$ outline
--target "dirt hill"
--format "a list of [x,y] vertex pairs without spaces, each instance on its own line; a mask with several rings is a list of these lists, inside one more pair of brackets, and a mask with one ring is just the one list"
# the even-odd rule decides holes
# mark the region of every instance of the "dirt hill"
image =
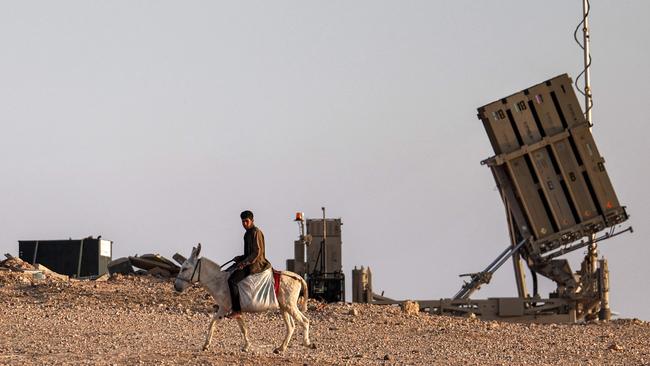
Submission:
[[247,353],[239,351],[242,342],[236,322],[227,319],[217,326],[211,348],[203,353],[201,348],[213,307],[210,299],[201,288],[193,288],[182,294],[174,293],[171,281],[148,276],[118,276],[104,282],[44,279],[33,279],[31,274],[0,271],[0,365],[38,364],[42,365],[73,364],[130,365],[134,364],[295,365],[351,364],[356,365],[461,365],[474,364],[497,365],[568,365],[585,364],[640,365],[650,363],[650,324],[639,320],[619,320],[606,323],[571,325],[535,325],[511,324],[424,314],[408,315],[395,307],[349,304],[325,305],[310,301],[308,316],[311,320],[312,340],[318,346],[314,351],[301,346],[299,329],[285,355],[276,355],[271,351],[281,343],[285,329],[277,312],[246,315],[254,350]]

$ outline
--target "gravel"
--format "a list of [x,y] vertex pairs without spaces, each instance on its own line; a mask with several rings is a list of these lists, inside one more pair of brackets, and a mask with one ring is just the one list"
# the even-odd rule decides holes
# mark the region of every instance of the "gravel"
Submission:
[[207,351],[200,351],[213,308],[210,297],[201,288],[192,288],[180,295],[173,291],[172,281],[148,276],[116,276],[105,282],[36,280],[25,274],[3,271],[0,275],[0,365],[42,364],[157,365],[188,364],[223,365],[423,365],[441,364],[450,365],[484,364],[489,365],[602,365],[641,365],[650,363],[650,324],[636,319],[598,323],[559,325],[516,324],[424,314],[407,315],[398,307],[340,303],[327,305],[310,301],[307,315],[311,320],[311,337],[317,349],[307,349],[300,344],[302,330],[297,330],[287,351],[280,356],[272,351],[281,343],[285,331],[284,324],[277,312],[245,315],[253,347],[248,353],[240,351],[242,341],[236,322],[227,320],[217,325],[211,348]]

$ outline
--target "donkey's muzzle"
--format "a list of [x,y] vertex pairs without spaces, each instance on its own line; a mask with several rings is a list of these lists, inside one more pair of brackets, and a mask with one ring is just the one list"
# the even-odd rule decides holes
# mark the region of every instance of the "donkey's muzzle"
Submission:
[[183,288],[181,284],[180,286],[178,282],[175,282],[174,286],[174,290],[179,293],[183,291]]

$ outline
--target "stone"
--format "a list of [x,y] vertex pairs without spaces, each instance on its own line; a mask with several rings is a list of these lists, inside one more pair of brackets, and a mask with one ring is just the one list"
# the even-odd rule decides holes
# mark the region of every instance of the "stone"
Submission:
[[608,348],[610,350],[616,351],[620,351],[624,349],[624,347],[616,343],[612,343]]
[[41,264],[37,264],[36,263],[35,268],[40,271],[47,277],[56,279],[62,281],[67,281],[69,280],[69,276],[60,274],[51,270],[45,266]]
[[96,282],[103,282],[108,281],[108,280],[110,277],[111,276],[107,273],[104,274],[100,276],[95,279]]
[[420,307],[418,302],[409,300],[405,300],[401,305],[401,307],[402,311],[408,315],[418,315],[420,310]]

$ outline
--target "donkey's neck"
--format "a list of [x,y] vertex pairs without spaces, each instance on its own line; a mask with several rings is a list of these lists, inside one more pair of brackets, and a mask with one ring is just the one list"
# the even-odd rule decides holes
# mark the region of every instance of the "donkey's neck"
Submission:
[[229,309],[231,305],[228,283],[227,284],[228,274],[229,273],[221,271],[221,267],[207,258],[201,258],[200,278],[199,282],[204,289],[210,294],[219,306]]
[[220,272],[221,271],[221,267],[217,264],[209,259],[202,256],[199,260],[201,261],[202,271],[216,272]]
[[215,280],[215,279],[224,275],[224,274],[221,270],[220,266],[210,260],[206,258],[200,258],[197,263],[198,267],[199,265],[198,282],[204,287]]

